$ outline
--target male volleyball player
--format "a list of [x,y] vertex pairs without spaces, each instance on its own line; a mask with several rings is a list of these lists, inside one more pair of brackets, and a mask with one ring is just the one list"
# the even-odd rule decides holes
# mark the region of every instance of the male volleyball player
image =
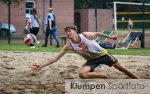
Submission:
[[116,58],[111,55],[108,51],[100,46],[93,40],[96,36],[109,38],[110,39],[117,39],[117,37],[115,36],[108,36],[103,34],[99,32],[84,32],[81,34],[77,34],[77,28],[74,26],[67,26],[65,29],[66,34],[70,41],[70,42],[65,45],[62,49],[58,55],[50,59],[46,62],[38,65],[33,65],[32,70],[36,72],[40,70],[44,67],[49,65],[55,62],[59,59],[65,54],[69,51],[74,51],[81,56],[87,60],[87,61],[81,68],[79,74],[80,77],[84,79],[97,78],[103,78],[105,79],[110,77],[107,75],[94,72],[94,69],[100,64],[105,64],[111,67],[112,66],[121,71],[127,75],[132,78],[138,78],[138,77],[125,67],[119,63],[118,62]]

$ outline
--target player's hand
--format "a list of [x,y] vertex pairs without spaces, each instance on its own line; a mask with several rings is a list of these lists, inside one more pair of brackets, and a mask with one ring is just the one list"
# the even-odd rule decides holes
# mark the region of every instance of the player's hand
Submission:
[[50,31],[52,31],[52,28],[50,28]]
[[119,37],[116,36],[111,36],[111,39],[115,40]]
[[37,72],[41,70],[42,67],[43,69],[43,66],[41,65],[33,65],[32,67],[32,71]]

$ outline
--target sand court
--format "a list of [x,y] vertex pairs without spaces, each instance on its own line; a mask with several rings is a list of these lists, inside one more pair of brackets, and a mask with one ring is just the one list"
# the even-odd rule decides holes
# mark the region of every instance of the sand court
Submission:
[[[17,52],[5,51],[1,51],[0,54],[0,94],[63,94],[65,93],[65,89],[64,85],[65,83],[65,79],[80,79],[78,75],[80,67],[85,63],[85,60],[81,57],[73,53],[68,53],[55,63],[44,68],[40,71],[37,73],[32,72],[31,68],[33,64],[39,64],[52,57],[58,53],[38,52]],[[127,67],[133,72],[143,79],[150,79],[150,56],[138,56],[118,55],[114,55],[118,60],[120,62]],[[111,79],[130,79],[130,78],[126,76],[126,75],[114,68],[105,65],[97,67],[95,71],[101,73],[105,73],[110,75]]]

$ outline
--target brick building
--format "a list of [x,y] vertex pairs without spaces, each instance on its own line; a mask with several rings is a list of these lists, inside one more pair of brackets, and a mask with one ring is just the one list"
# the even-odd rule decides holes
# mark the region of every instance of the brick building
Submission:
[[[11,4],[11,24],[13,24],[15,25],[17,30],[17,34],[21,34],[24,32],[22,32],[24,28],[25,22],[25,15],[26,13],[30,13],[32,8],[36,8],[37,9],[37,13],[39,14],[41,22],[41,25],[39,34],[42,34],[44,30],[44,21],[45,17],[47,14],[47,8],[49,8],[50,4],[50,0],[24,0],[24,1],[19,4],[19,5],[12,3]],[[64,33],[62,32],[65,25],[70,24],[74,24],[74,0],[53,0],[52,5],[54,9],[54,12],[57,18],[56,17],[56,21],[58,28],[59,34],[60,34]],[[0,22],[8,22],[8,7],[6,3],[0,2]]]
[[[56,16],[56,21],[58,28],[58,34],[64,34],[63,30],[66,25],[75,24],[78,26],[80,32],[83,31],[95,31],[94,13],[94,9],[74,9],[74,0],[52,0],[52,5],[54,9],[54,12]],[[25,23],[25,15],[26,13],[30,13],[32,8],[36,8],[37,9],[37,13],[39,14],[41,22],[41,25],[39,34],[43,34],[43,32],[45,29],[44,19],[47,14],[47,9],[50,5],[50,0],[24,0],[24,1],[19,4],[19,5],[12,3],[11,6],[11,24],[13,24],[16,26],[17,32],[18,35],[23,33],[23,31]],[[110,10],[98,9],[97,12],[97,31],[106,30],[112,30],[112,11]],[[0,22],[8,22],[8,7],[6,3],[0,2]]]
[[[96,31],[96,27],[94,26],[96,26],[95,17],[95,10],[93,9],[76,9],[75,12],[75,23],[79,28],[80,26],[79,31],[92,31],[92,32]],[[113,23],[112,17],[113,11],[109,9],[97,9],[97,31],[108,30],[106,31],[111,31],[113,27],[112,23]],[[79,27],[77,23],[81,24],[79,25]]]

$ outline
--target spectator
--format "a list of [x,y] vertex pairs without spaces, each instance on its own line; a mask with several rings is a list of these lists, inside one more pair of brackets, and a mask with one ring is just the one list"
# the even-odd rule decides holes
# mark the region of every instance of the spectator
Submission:
[[31,47],[29,48],[35,48],[35,46],[39,46],[39,43],[36,36],[33,34],[31,34],[29,30],[25,29],[24,30],[24,35],[25,33],[24,41],[26,38],[30,38],[31,40],[32,41],[28,44],[26,45],[29,46]]
[[30,14],[26,14],[25,24],[25,28],[26,30],[30,30],[30,28],[32,28],[31,22],[31,18]]
[[128,23],[128,28],[129,32],[131,32],[133,28],[133,22],[130,17]]
[[35,8],[32,9],[31,19],[32,25],[31,23],[32,27],[30,31],[30,32],[36,36],[37,36],[38,32],[39,32],[39,28],[40,24],[39,18],[37,14],[37,12]]
[[[30,33],[34,34],[36,36],[36,38],[39,31],[40,23],[40,22],[37,12],[35,8],[32,9],[31,19],[32,25],[31,23],[32,27],[30,30]],[[37,39],[38,39],[39,38],[37,38]],[[38,40],[38,42],[39,42],[39,41]]]
[[48,10],[49,14],[48,12],[46,19],[47,17],[46,21],[47,19],[47,23],[45,37],[45,41],[44,45],[41,46],[43,47],[47,47],[48,39],[49,35],[52,34],[54,38],[55,39],[57,44],[56,47],[59,47],[59,39],[57,35],[57,29],[56,24],[56,20],[55,16],[53,12],[53,8],[48,8]]

